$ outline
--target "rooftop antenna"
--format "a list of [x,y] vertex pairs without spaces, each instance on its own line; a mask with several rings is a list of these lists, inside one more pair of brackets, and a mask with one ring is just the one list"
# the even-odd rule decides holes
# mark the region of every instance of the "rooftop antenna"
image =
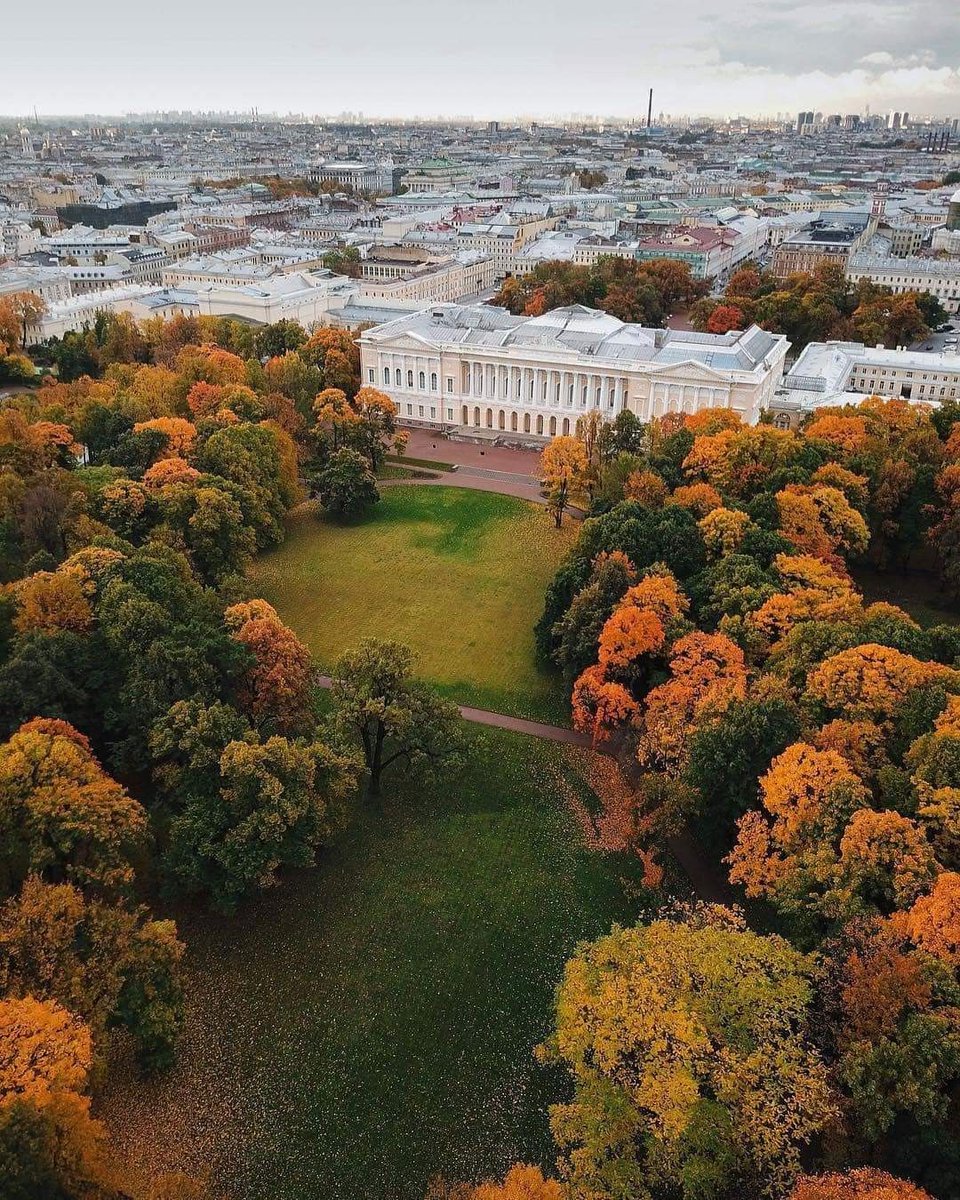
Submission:
[[39,119],[36,104],[34,107],[35,124],[39,129]]
[[647,126],[648,131],[651,127],[652,121],[653,87],[649,88]]

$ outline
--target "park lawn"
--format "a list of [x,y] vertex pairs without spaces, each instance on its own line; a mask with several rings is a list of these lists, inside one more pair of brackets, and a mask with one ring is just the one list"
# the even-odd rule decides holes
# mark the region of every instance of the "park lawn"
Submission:
[[592,754],[472,725],[466,767],[456,777],[425,787],[388,788],[382,811],[365,808],[311,871],[298,872],[273,892],[246,905],[237,917],[180,920],[188,949],[188,1018],[179,1067],[163,1082],[118,1082],[99,1108],[137,1171],[211,1170],[216,1183],[243,1200],[359,1200],[421,1200],[429,1178],[471,1179],[500,1175],[517,1159],[550,1166],[554,1157],[546,1109],[566,1095],[563,1074],[536,1061],[532,1051],[549,1030],[554,989],[577,942],[637,918],[638,902],[625,900],[624,878],[636,881],[635,860],[585,849],[570,804],[597,805],[588,782]]
[[571,520],[558,532],[544,508],[514,497],[447,486],[387,486],[371,516],[358,523],[342,525],[321,519],[314,505],[305,505],[291,515],[285,544],[257,558],[249,578],[254,591],[272,603],[310,649],[319,665],[330,671],[341,653],[367,636],[399,640],[413,647],[418,657],[417,673],[458,702],[510,714],[567,724],[569,707],[557,674],[540,670],[535,662],[533,627],[542,610],[545,590],[577,531]]

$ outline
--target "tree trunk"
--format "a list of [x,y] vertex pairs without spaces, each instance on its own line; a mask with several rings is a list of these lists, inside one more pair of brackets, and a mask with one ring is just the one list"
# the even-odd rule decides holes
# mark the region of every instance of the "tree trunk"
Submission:
[[368,757],[368,777],[367,794],[370,799],[379,799],[381,792],[381,782],[383,766],[382,760],[385,731],[382,722],[378,721],[374,747]]

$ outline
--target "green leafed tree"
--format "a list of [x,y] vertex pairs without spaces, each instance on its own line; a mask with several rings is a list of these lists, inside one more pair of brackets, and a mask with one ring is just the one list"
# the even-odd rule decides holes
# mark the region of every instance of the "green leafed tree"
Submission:
[[361,748],[367,772],[369,794],[380,795],[383,773],[392,767],[437,772],[454,769],[462,752],[461,719],[456,705],[438,696],[431,688],[411,676],[414,661],[411,649],[399,643],[368,639],[342,656],[336,666],[332,692],[334,703],[332,728],[343,743]]

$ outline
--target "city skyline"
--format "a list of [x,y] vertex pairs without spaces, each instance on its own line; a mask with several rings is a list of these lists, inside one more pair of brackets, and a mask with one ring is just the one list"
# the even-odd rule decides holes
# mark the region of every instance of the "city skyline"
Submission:
[[839,112],[896,109],[942,117],[960,111],[960,29],[952,0],[840,0],[799,7],[782,0],[747,0],[734,12],[719,12],[702,0],[679,0],[669,9],[614,0],[600,21],[569,0],[533,0],[523,6],[492,0],[468,28],[458,13],[431,0],[412,0],[406,7],[370,0],[358,25],[351,9],[312,10],[299,0],[286,0],[276,21],[266,22],[262,12],[217,3],[198,9],[170,0],[161,23],[150,22],[113,0],[100,0],[82,12],[59,1],[52,6],[54,21],[40,24],[20,6],[6,17],[12,55],[0,80],[0,112],[7,114],[116,115],[169,110],[305,113],[361,112],[384,119],[537,117],[584,114],[623,118],[645,114],[647,87],[655,87],[655,109],[676,115],[764,115],[806,108]]

